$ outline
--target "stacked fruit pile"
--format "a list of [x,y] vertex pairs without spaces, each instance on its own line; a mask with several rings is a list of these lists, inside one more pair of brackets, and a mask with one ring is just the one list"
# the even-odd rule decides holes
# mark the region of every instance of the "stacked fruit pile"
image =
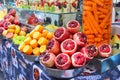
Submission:
[[37,25],[31,32],[27,34],[25,40],[23,42],[18,48],[20,51],[28,55],[39,55],[46,50],[46,46],[48,42],[48,40],[50,40],[53,36],[53,32],[49,32],[49,31],[44,29],[43,26],[39,25]]
[[54,37],[49,41],[47,45],[47,49],[44,53],[44,54],[40,56],[40,62],[47,67],[50,67],[65,70],[65,69],[76,68],[85,66],[88,61],[92,60],[95,56],[99,56],[100,55],[102,57],[109,57],[111,53],[111,49],[110,45],[106,44],[101,45],[98,47],[97,47],[93,44],[91,44],[87,45],[87,39],[86,35],[82,32],[79,32],[80,26],[79,22],[75,20],[72,20],[67,23],[66,28],[64,27],[60,27],[54,31],[54,35],[53,35]]
[[4,19],[0,21],[0,36],[4,30],[8,29],[8,25],[15,24],[15,25],[19,25],[20,23],[16,15],[16,11],[14,9],[10,9],[10,12],[9,10],[8,14],[5,15]]

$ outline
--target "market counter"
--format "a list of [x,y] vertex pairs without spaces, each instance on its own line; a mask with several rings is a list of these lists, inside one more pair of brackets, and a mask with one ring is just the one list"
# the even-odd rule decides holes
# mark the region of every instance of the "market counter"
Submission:
[[[24,53],[19,52],[16,48],[12,43],[10,40],[0,38],[0,66],[1,70],[4,74],[4,77],[8,80],[60,80],[58,79],[57,79],[50,77],[46,75],[45,71],[43,71],[43,68],[38,61],[31,61],[27,60],[23,54]],[[100,79],[105,80],[105,79],[112,80],[119,80],[120,78],[120,66],[118,65],[119,66],[115,66],[114,69],[111,69],[106,71],[101,74],[98,74],[92,67],[91,65],[91,68],[87,66],[82,73],[75,77],[70,79],[71,80],[102,80]],[[104,66],[102,66],[106,68],[108,67]],[[65,80],[67,80],[66,78]]]

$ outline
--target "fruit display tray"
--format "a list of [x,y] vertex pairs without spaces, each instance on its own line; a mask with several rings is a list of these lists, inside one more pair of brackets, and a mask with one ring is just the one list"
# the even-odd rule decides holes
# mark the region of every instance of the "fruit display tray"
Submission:
[[92,68],[96,71],[95,72],[100,74],[112,69],[119,65],[120,65],[120,53],[119,53],[117,54],[116,54],[108,58],[103,59],[95,58],[91,61],[90,62],[88,65],[88,67]]

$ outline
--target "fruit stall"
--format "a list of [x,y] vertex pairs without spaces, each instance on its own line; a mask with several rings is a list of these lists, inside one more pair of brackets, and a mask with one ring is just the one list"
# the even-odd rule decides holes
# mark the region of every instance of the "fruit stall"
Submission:
[[[7,3],[6,0],[0,4],[0,63],[0,69],[4,74],[3,78],[6,80],[120,80],[120,27],[120,23],[118,19],[115,21],[116,18],[112,9],[116,7],[118,3],[116,4],[110,0],[15,0],[11,2]],[[113,19],[114,16],[114,21]]]

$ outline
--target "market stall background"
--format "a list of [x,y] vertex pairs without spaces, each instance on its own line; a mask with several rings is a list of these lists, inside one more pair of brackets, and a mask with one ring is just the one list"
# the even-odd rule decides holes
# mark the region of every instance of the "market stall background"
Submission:
[[[40,65],[39,61],[37,61],[38,58],[35,59],[37,60],[30,62],[32,61],[27,60],[24,55],[24,54],[17,50],[15,45],[11,42],[11,40],[6,39],[2,37],[0,39],[0,62],[1,62],[0,66],[2,73],[3,71],[4,77],[7,80],[57,80],[54,78],[52,78],[46,75],[45,71],[43,71],[43,67]],[[110,70],[101,74],[96,73],[96,70],[92,69],[89,69],[89,66],[85,68],[83,73],[76,77],[71,79],[72,80],[79,80],[83,79],[84,80],[84,79],[89,80],[99,80],[103,79],[118,80],[120,79],[120,67],[119,64],[116,68],[115,66],[114,69],[110,69]]]

